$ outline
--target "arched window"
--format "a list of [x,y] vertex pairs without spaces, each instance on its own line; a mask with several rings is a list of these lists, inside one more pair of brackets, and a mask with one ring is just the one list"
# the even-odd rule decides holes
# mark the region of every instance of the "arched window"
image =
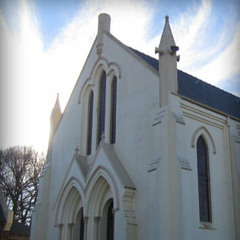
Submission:
[[111,113],[110,118],[111,116],[110,123],[110,143],[113,144],[116,142],[116,116],[117,98],[117,79],[115,75],[112,81],[111,90]]
[[208,149],[205,141],[203,137],[201,136],[200,136],[197,141],[197,159],[198,179],[198,183],[199,203],[199,209],[200,221],[203,222],[210,222],[212,221],[211,210],[211,204],[210,183],[209,164],[208,153]]
[[107,238],[105,239],[109,240],[113,240],[114,238],[114,220],[113,205],[113,200],[108,208],[107,219]]
[[88,120],[87,137],[87,150],[86,148],[87,155],[90,155],[91,154],[92,142],[92,133],[93,117],[93,99],[94,97],[92,89],[89,95],[88,104]]
[[101,140],[102,133],[103,135],[105,131],[105,111],[106,93],[106,74],[104,70],[101,75],[100,81],[99,84],[99,94],[98,117],[98,127],[97,142],[97,146],[98,146]]

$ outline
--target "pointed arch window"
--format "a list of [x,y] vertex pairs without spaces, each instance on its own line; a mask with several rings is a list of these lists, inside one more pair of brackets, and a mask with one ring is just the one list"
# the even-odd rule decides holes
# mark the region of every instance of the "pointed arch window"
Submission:
[[93,117],[93,103],[94,97],[92,89],[89,95],[88,104],[88,121],[87,138],[87,155],[90,155],[91,154],[92,144],[92,133]]
[[198,184],[199,204],[199,209],[200,221],[203,222],[212,222],[211,205],[210,182],[210,180],[209,161],[208,156],[208,150],[206,142],[202,135],[200,136],[197,141],[197,159],[198,179]]
[[106,93],[106,75],[105,71],[103,71],[100,78],[99,87],[99,103],[98,108],[99,106],[98,113],[98,125],[97,142],[97,146],[98,146],[101,140],[101,136],[104,134],[105,130],[105,111]]
[[111,90],[111,106],[110,125],[110,143],[113,144],[116,142],[116,119],[117,97],[117,79],[115,75],[112,81]]

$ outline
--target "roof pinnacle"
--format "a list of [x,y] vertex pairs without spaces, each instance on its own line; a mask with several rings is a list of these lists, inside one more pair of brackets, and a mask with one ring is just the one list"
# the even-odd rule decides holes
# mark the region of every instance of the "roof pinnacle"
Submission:
[[62,115],[61,110],[59,99],[59,93],[57,93],[57,97],[53,108],[51,113],[50,122],[51,126],[50,139],[51,139],[54,133],[59,122]]
[[155,49],[155,53],[159,53],[159,103],[161,107],[167,105],[169,102],[169,94],[172,93],[177,93],[178,89],[177,74],[177,67],[176,63],[179,59],[179,56],[176,55],[176,53],[179,49],[175,42],[171,29],[169,22],[169,18],[167,14],[165,17],[165,22],[160,42],[158,47],[156,48]]

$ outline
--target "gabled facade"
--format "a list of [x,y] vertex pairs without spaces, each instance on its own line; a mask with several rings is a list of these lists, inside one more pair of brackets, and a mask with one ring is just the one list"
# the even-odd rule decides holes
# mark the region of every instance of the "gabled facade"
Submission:
[[191,76],[177,69],[177,49],[167,16],[161,40],[156,52],[160,56],[157,60],[124,45],[110,33],[110,15],[100,13],[99,20],[98,33],[65,110],[61,115],[58,99],[51,115],[52,129],[49,145],[47,163],[41,177],[38,201],[32,221],[31,239],[62,240],[143,240],[147,239],[172,240],[200,239],[223,240],[240,239],[240,99]]

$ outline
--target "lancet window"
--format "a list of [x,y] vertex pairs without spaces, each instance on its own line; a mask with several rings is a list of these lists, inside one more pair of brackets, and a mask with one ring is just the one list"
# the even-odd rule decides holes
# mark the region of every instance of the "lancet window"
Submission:
[[211,208],[211,204],[210,183],[210,172],[209,165],[208,152],[208,148],[205,139],[201,136],[200,136],[197,141],[197,159],[198,179],[198,184],[199,204],[199,209],[200,221],[203,222],[210,222],[212,221]]
[[[86,110],[86,118],[84,126],[85,132],[84,130],[86,145],[84,146],[86,155],[91,155],[94,148],[97,148],[103,136],[106,137],[106,142],[111,144],[115,144],[116,140],[117,102],[118,83],[116,75],[112,74],[107,78],[106,72],[102,69],[98,83],[96,84],[97,88],[91,89],[87,95],[85,108]],[[94,138],[96,142],[93,141]],[[97,96],[97,99],[94,97]]]
[[110,143],[113,144],[116,142],[116,116],[117,110],[116,112],[117,104],[117,79],[115,75],[112,81],[111,88],[111,104],[110,125]]
[[103,71],[100,78],[99,87],[99,97],[98,114],[98,122],[97,145],[98,146],[101,140],[102,135],[105,133],[105,116],[106,98],[106,75],[105,71]]
[[88,120],[87,137],[87,155],[91,154],[92,144],[92,134],[93,118],[93,103],[94,97],[92,89],[89,95],[88,104]]

